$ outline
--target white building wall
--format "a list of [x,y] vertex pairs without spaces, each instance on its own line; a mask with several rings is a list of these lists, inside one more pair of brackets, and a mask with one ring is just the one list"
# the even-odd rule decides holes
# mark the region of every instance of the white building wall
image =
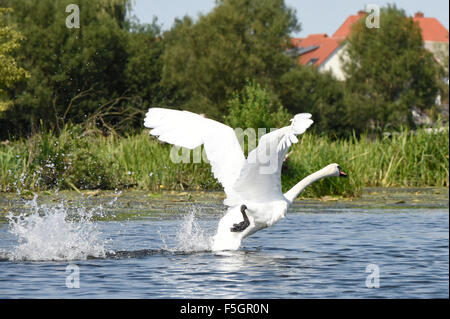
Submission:
[[[324,72],[328,71],[332,71],[331,72],[335,78],[342,81],[345,80],[345,74],[343,70],[343,63],[341,60],[342,57],[345,62],[348,58],[348,54],[346,52],[346,45],[338,47],[317,69]],[[446,42],[440,42],[428,41],[424,43],[424,47],[428,50],[442,63],[444,61],[440,61],[442,58],[442,50],[449,50],[449,44]]]
[[344,61],[349,58],[346,52],[346,45],[343,46],[339,46],[318,68],[319,71],[324,71],[322,72],[330,71],[336,79],[341,80],[341,81],[345,80],[345,74],[343,71],[343,64],[341,60],[343,57]]
[[[428,50],[433,53],[434,57],[442,64],[445,62],[441,60],[447,58],[448,58],[449,44],[448,42],[427,41],[424,42],[424,47]],[[447,51],[447,54],[443,53]]]

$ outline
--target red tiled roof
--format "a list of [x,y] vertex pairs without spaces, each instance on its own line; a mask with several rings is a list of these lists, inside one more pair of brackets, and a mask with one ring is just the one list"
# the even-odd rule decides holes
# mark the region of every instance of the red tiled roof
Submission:
[[[417,12],[413,18],[414,21],[418,22],[422,32],[422,37],[424,41],[428,41],[449,42],[449,31],[435,18],[424,17],[423,13]],[[336,37],[342,39],[346,37],[351,33],[353,24],[366,14],[364,11],[359,11],[357,15],[353,15],[349,16],[333,35],[332,37]]]
[[422,37],[424,41],[448,42],[449,42],[449,31],[435,18],[424,17],[422,13],[416,13],[414,17],[413,16],[413,21],[418,22],[421,29]]
[[[299,63],[305,65],[309,63],[316,66],[320,66],[339,46],[339,43],[351,33],[353,24],[367,13],[363,11],[359,11],[356,15],[350,15],[332,36],[333,37],[329,37],[325,34],[312,34],[305,38],[295,38],[291,39],[292,43],[297,47],[301,47],[304,49],[309,48],[310,50],[300,55],[299,59]],[[433,18],[424,17],[423,13],[418,12],[412,19],[418,23],[422,32],[422,37],[424,41],[428,41],[449,42],[449,32],[437,19]]]
[[305,38],[296,38],[292,39],[292,43],[296,46],[306,48],[315,46],[319,46],[317,48],[299,56],[299,63],[305,65],[309,62],[316,66],[320,66],[339,46],[339,39],[329,37],[325,34],[312,34]]
[[332,36],[333,37],[343,39],[345,38],[351,33],[353,24],[366,14],[364,11],[360,11],[355,15],[350,15],[338,29]]

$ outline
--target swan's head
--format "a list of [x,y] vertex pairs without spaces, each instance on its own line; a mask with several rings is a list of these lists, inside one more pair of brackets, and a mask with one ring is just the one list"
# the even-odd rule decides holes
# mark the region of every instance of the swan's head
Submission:
[[335,163],[331,164],[329,164],[329,165],[323,168],[324,173],[328,176],[347,177],[347,174],[343,171],[342,170],[339,164]]

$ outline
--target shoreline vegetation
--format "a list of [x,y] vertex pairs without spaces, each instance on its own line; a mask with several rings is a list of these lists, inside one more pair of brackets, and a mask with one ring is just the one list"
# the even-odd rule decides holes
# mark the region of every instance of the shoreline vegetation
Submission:
[[[306,65],[299,63],[300,48],[291,36],[302,28],[295,9],[281,0],[219,0],[211,11],[194,19],[188,16],[176,18],[170,30],[163,30],[156,17],[149,25],[127,14],[133,11],[133,0],[78,1],[83,10],[82,28],[67,28],[67,0],[3,0],[0,14],[0,192],[20,195],[69,190],[77,192],[140,190],[159,195],[169,191],[221,191],[222,187],[213,177],[209,163],[175,163],[170,160],[171,145],[162,144],[142,130],[143,118],[149,107],[160,107],[190,111],[224,123],[232,127],[259,130],[286,126],[295,114],[310,113],[315,123],[291,149],[282,171],[282,187],[285,192],[305,177],[331,163],[338,163],[350,177],[346,179],[331,178],[312,184],[301,194],[302,198],[319,198],[326,196],[345,198],[361,197],[365,187],[449,187],[448,88],[448,45],[436,49],[435,55],[425,47],[420,25],[394,4],[380,8],[380,18],[390,28],[365,28],[363,17],[354,23],[345,40],[345,54],[349,57],[342,62],[343,81],[317,68],[317,61],[310,60]],[[243,150],[253,147],[248,138]]]
[[[153,193],[168,191],[221,191],[221,185],[213,178],[209,163],[173,163],[170,159],[171,145],[160,143],[145,130],[138,134],[123,136],[112,134],[106,137],[97,130],[90,130],[80,125],[66,125],[59,134],[44,131],[27,138],[10,142],[6,140],[0,144],[0,192],[36,192],[50,190],[120,190],[129,189],[149,191]],[[283,192],[308,175],[330,163],[338,162],[349,175],[347,179],[330,178],[311,185],[300,195],[305,198],[329,196],[360,197],[364,187],[449,187],[449,131],[448,126],[443,130],[432,131],[421,129],[414,131],[403,130],[388,136],[370,138],[366,135],[356,137],[336,139],[309,133],[300,136],[299,142],[292,147],[288,157],[283,165],[282,180]]]

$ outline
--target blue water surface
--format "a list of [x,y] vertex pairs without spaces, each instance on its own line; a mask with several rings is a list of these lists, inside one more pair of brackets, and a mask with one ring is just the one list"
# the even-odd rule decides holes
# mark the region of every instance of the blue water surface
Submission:
[[[336,207],[331,203],[305,207],[298,201],[284,219],[274,226],[245,239],[241,250],[217,253],[201,248],[203,244],[194,241],[209,241],[223,211],[204,213],[202,203],[197,204],[194,216],[191,208],[184,210],[182,205],[175,214],[133,218],[117,221],[93,220],[108,252],[104,257],[92,256],[82,260],[42,261],[12,260],[8,257],[18,244],[17,236],[11,234],[8,221],[0,224],[0,247],[3,254],[0,263],[0,298],[449,298],[449,213],[447,208],[401,208]],[[70,288],[72,271],[76,267],[79,271],[79,288]],[[378,288],[374,287],[374,276],[378,276]]]

